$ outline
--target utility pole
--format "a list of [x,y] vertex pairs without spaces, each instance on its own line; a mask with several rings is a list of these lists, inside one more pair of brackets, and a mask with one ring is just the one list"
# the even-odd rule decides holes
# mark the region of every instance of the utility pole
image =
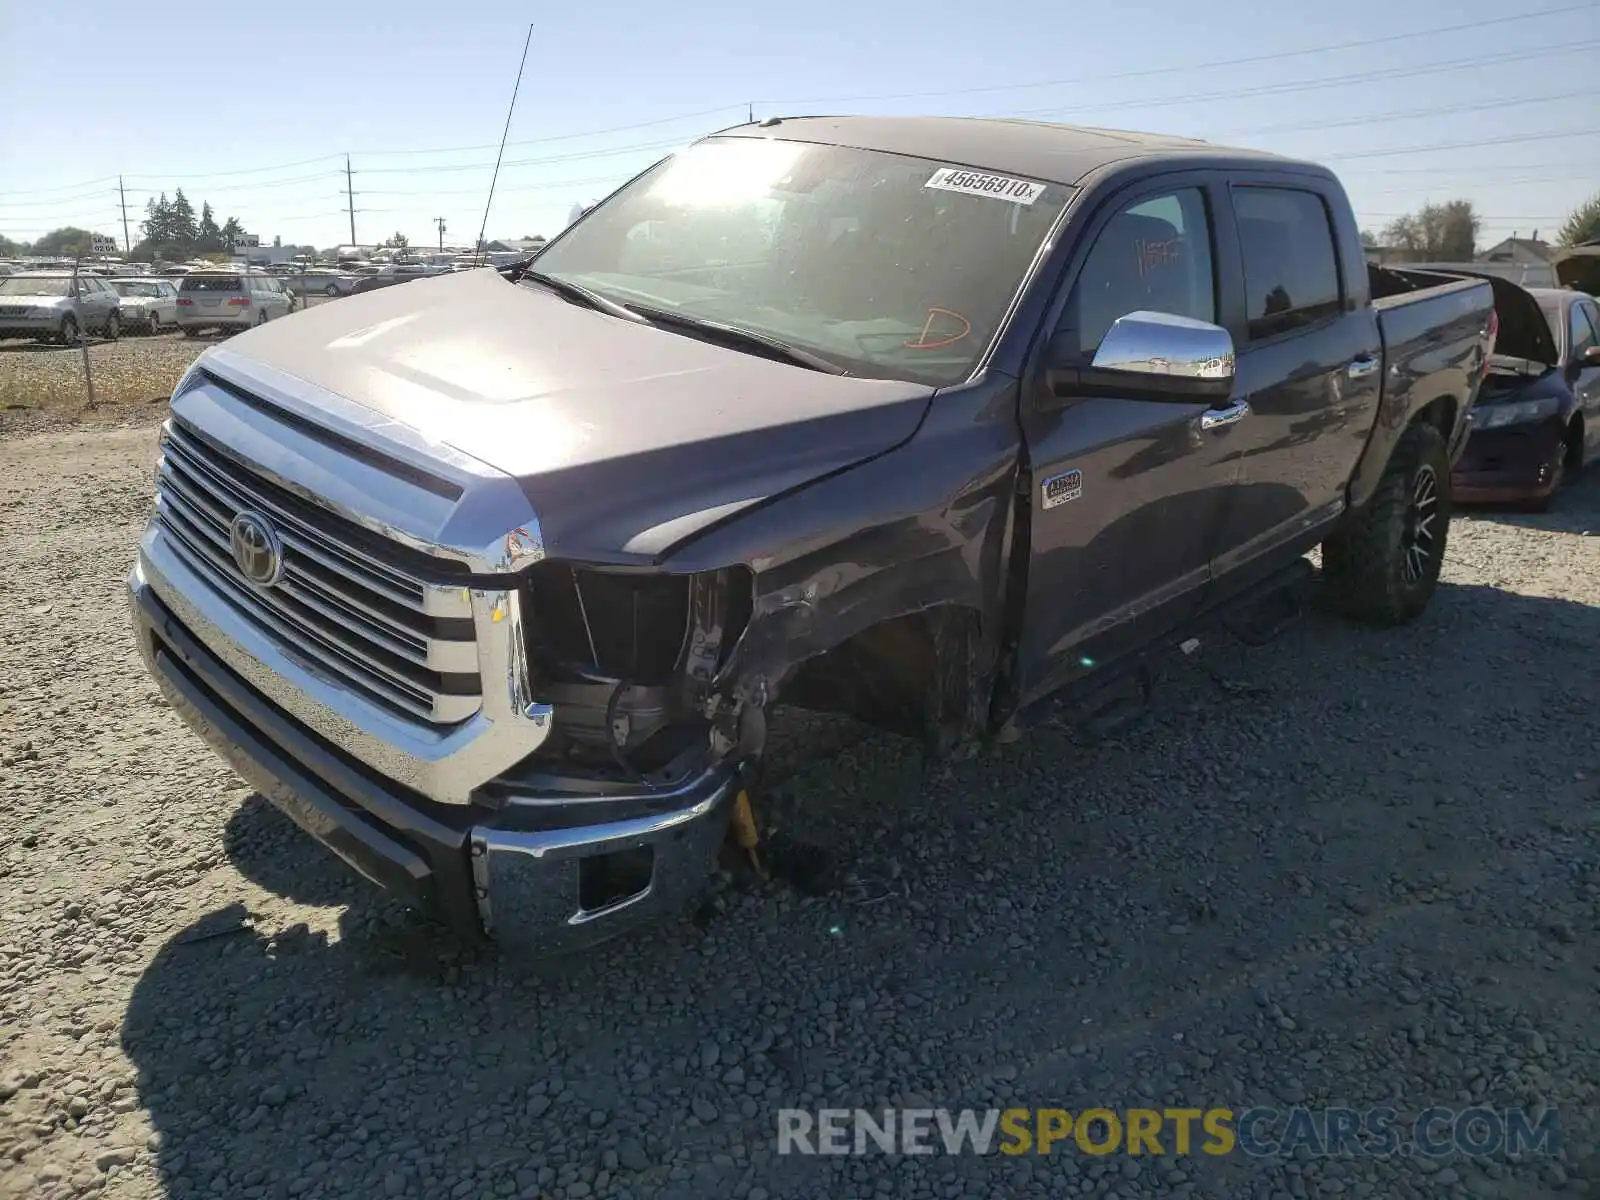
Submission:
[[119,194],[123,227],[124,227],[125,253],[131,253],[131,243],[127,218],[125,193],[121,176],[119,174]]
[[446,220],[443,216],[434,218],[438,228],[438,246],[441,253],[443,249],[443,239],[446,228]]
[[346,158],[347,192],[347,197],[349,216],[350,238],[352,247],[356,245],[356,234],[354,218],[353,197],[353,186],[349,155],[347,153]]
[[754,123],[753,108],[753,102],[747,102],[747,123]]

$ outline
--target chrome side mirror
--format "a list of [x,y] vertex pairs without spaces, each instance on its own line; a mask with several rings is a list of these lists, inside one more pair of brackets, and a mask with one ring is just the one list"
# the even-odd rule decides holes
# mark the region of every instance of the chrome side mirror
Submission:
[[1178,399],[1224,398],[1231,392],[1235,371],[1235,351],[1230,334],[1220,326],[1190,318],[1152,311],[1136,311],[1115,320],[1096,350],[1090,366],[1091,372],[1139,377],[1128,381],[1132,392],[1156,391]]
[[1235,352],[1230,334],[1220,326],[1170,314],[1141,310],[1120,317],[1108,330],[1088,365],[1083,365],[1081,352],[1076,349],[1077,335],[1069,330],[1057,334],[1050,349],[1049,387],[1056,397],[1064,399],[1093,396],[1187,403],[1224,400],[1231,396],[1235,372]]

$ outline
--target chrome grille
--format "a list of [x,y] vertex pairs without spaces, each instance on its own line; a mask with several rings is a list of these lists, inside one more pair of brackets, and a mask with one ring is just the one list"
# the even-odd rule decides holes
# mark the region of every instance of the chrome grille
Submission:
[[[336,518],[283,491],[173,421],[165,439],[157,489],[157,519],[174,550],[226,600],[307,665],[395,711],[432,723],[449,724],[469,717],[481,707],[482,693],[470,599],[464,586],[424,581],[342,534]],[[249,510],[271,521],[283,545],[282,578],[267,588],[249,582],[236,565],[230,543],[230,525],[237,513]]]

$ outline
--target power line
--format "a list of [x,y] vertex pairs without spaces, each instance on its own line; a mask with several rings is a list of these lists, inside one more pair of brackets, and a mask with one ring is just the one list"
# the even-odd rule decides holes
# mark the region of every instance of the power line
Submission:
[[1558,102],[1573,99],[1591,99],[1595,96],[1592,88],[1549,96],[1487,101],[1479,104],[1463,105],[1458,104],[1371,114],[1345,120],[1264,126],[1228,131],[1224,136],[1232,137],[1277,132],[1293,132],[1358,126],[1377,121],[1389,121],[1476,111],[1493,110]]
[[793,105],[871,102],[931,98],[1022,90],[1085,83],[1095,83],[1255,64],[1437,36],[1444,34],[1528,21],[1580,11],[1595,11],[1595,4],[1586,3],[1492,18],[1455,25],[1279,52],[1181,66],[1150,68],[1133,71],[1047,80],[1018,84],[1007,84],[923,92],[789,100],[760,100],[760,104],[780,107]]
[[113,189],[104,189],[75,196],[42,201],[30,201],[17,204],[8,203],[0,204],[0,211],[18,208],[53,208],[62,205],[95,200],[112,194]]
[[[1382,78],[1408,77],[1465,69],[1479,70],[1499,62],[1520,61],[1581,52],[1600,46],[1600,40],[1537,50],[1485,56],[1443,63],[1367,72],[1308,81],[1227,91],[1110,102],[992,115],[1075,114],[1126,108],[1144,109],[1299,92],[1366,82]],[[1514,104],[1536,104],[1584,96],[1582,92],[1465,106],[1448,106],[1433,110],[1422,109],[1296,126],[1258,127],[1255,133],[1352,126],[1374,121],[1459,111],[1472,111]],[[673,139],[553,156],[510,160],[502,164],[503,170],[604,158],[673,148],[683,144],[683,139]],[[191,189],[206,195],[297,186],[343,173],[333,172]],[[373,174],[462,172],[491,169],[492,162],[415,167],[377,167],[364,169]],[[3,208],[52,208],[57,204],[111,193],[89,193],[73,197],[5,204]],[[135,186],[133,190],[154,199],[159,190]],[[467,194],[478,189],[464,189],[454,194]],[[246,172],[219,173],[219,177]]]
[[[334,171],[279,180],[269,180],[243,184],[227,184],[215,187],[209,186],[189,187],[198,196],[207,196],[217,193],[245,191],[255,192],[271,188],[291,186],[342,177],[343,171]],[[152,198],[167,191],[165,187],[156,188],[140,187],[135,189]],[[185,190],[180,187],[172,190]]]
[[[546,181],[530,185],[519,186],[518,193],[562,190],[569,188],[619,184],[627,179],[613,174],[573,180]],[[364,189],[356,194],[380,196],[408,196],[431,197],[467,195],[478,196],[484,192],[482,188],[448,190],[430,189],[410,190]]]
[[1189,105],[1208,101],[1245,99],[1259,96],[1292,94],[1397,78],[1405,78],[1463,70],[1480,70],[1489,65],[1526,61],[1577,53],[1600,46],[1600,40],[1524,51],[1515,51],[1492,55],[1482,55],[1439,63],[1373,70],[1300,82],[1286,82],[1225,91],[1116,101],[989,113],[982,115],[993,117],[1022,117],[1128,109],[1138,110]]
[[168,175],[162,176],[169,182],[181,181],[191,179],[208,179],[266,172],[296,168],[339,159],[341,155],[325,155],[320,157],[301,160],[285,164],[202,173]]
[[[1430,168],[1426,167],[1398,168],[1356,168],[1349,171],[1341,171],[1341,175],[1408,175],[1415,174],[1438,175],[1473,174],[1488,171],[1494,172],[1565,169],[1573,165],[1569,162],[1553,164],[1501,164]],[[1580,181],[1593,178],[1593,172],[1554,180],[1558,182]],[[1551,180],[1536,180],[1531,182],[1543,182]]]
[[[630,146],[610,148],[591,152],[507,161],[501,164],[502,168],[533,166],[595,159],[683,146],[684,140],[680,138]],[[495,163],[472,163],[443,165],[424,168],[408,167],[363,168],[363,173],[376,174],[390,174],[394,173],[415,174],[422,170],[430,173],[480,170],[486,170],[494,167]]]
[[[744,107],[743,105],[724,105],[719,107],[652,120],[601,129],[529,139],[507,141],[506,146],[525,146],[594,137],[652,127],[729,112]],[[382,150],[359,150],[352,153],[373,157],[418,154],[440,154],[472,152],[497,148],[498,144],[479,144],[467,146]]]
[[1451,143],[1438,143],[1430,145],[1355,152],[1343,154],[1321,156],[1324,161],[1332,162],[1348,160],[1423,153],[1538,141],[1546,141],[1574,137],[1589,137],[1600,133],[1600,129],[1585,129],[1542,134],[1517,135],[1506,137]]

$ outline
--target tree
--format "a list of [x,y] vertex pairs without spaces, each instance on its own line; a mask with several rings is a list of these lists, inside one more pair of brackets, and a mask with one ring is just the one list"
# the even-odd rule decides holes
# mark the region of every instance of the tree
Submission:
[[56,229],[44,235],[34,243],[32,249],[34,254],[46,257],[86,254],[90,252],[92,241],[90,232],[77,227],[68,226]]
[[409,239],[402,233],[396,232],[387,239],[384,244],[386,248],[401,249],[406,249],[409,245]]
[[140,224],[144,236],[144,242],[155,248],[163,247],[171,241],[170,205],[164,191],[158,199],[152,198],[146,202],[146,219]]
[[1377,236],[1367,229],[1360,231],[1360,238],[1363,246],[1369,248],[1374,248],[1380,245]]
[[28,243],[14,241],[0,234],[0,256],[11,257],[23,255],[29,252]]
[[1574,211],[1562,226],[1557,237],[1557,244],[1563,247],[1573,247],[1600,238],[1600,193],[1596,193]]
[[237,218],[230,217],[222,224],[219,235],[225,248],[231,248],[237,238],[243,234],[243,228]]
[[182,190],[178,188],[175,192],[170,208],[170,233],[172,242],[186,257],[194,252],[198,239],[198,232],[196,216],[193,206],[185,196]]
[[216,223],[210,203],[203,203],[197,227],[197,249],[202,253],[212,253],[224,250],[228,247],[222,242],[221,231]]
[[1412,252],[1425,261],[1470,261],[1475,254],[1477,237],[1481,223],[1470,200],[1454,200],[1439,204],[1426,204],[1415,213],[1396,219],[1385,229],[1384,238],[1389,245]]

